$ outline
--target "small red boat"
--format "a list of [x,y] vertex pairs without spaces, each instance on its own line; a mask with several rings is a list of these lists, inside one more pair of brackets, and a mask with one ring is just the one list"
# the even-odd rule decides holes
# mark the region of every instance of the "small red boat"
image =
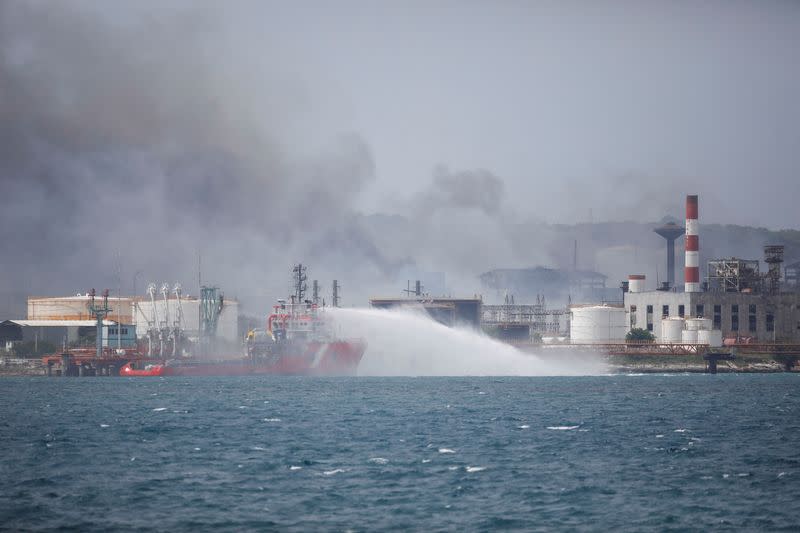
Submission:
[[121,367],[120,372],[120,376],[135,376],[139,377],[144,376],[160,376],[164,375],[165,366],[160,364],[146,366],[142,369],[136,369],[134,363],[130,362]]

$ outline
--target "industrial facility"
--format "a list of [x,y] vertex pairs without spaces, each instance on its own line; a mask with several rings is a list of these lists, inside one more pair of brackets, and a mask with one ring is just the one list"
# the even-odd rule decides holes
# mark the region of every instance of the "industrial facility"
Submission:
[[[631,330],[642,329],[653,335],[652,343],[672,347],[664,348],[673,352],[678,345],[695,354],[697,346],[716,347],[747,344],[791,344],[800,342],[800,262],[792,263],[782,270],[784,245],[765,243],[763,261],[767,267],[762,271],[759,259],[717,258],[708,260],[703,270],[700,265],[699,205],[697,195],[688,195],[686,201],[686,227],[670,222],[652,229],[666,241],[666,280],[649,286],[645,274],[630,274],[618,289],[606,288],[603,274],[576,270],[569,271],[543,268],[494,270],[480,275],[484,288],[506,291],[504,304],[482,306],[482,323],[484,330],[503,340],[519,344],[529,342],[559,343],[568,342],[573,345],[622,345]],[[547,309],[544,294],[535,294],[536,303],[515,303],[515,297],[531,302],[537,287],[570,302],[565,308]],[[676,284],[676,241],[684,234],[684,285]]]
[[571,297],[577,301],[601,303],[620,299],[618,288],[606,286],[607,278],[604,274],[588,270],[581,270],[574,268],[570,270],[550,268],[538,266],[530,268],[510,269],[495,269],[484,273],[479,276],[482,288],[491,299],[502,301],[506,295],[513,294],[520,302],[532,302],[537,297],[543,297],[553,301],[565,301]]
[[[103,308],[96,301],[94,292],[80,293],[70,296],[46,297],[30,297],[27,302],[27,318],[0,321],[5,351],[9,352],[15,343],[32,343],[36,353],[39,344],[54,346],[58,349],[95,345],[100,338],[99,345],[102,349],[132,349],[144,342],[147,354],[152,356],[179,355],[182,340],[185,347],[202,341],[212,329],[216,341],[236,348],[241,341],[238,330],[238,303],[234,300],[220,300],[218,289],[205,287],[200,290],[208,292],[206,300],[213,300],[213,306],[202,298],[181,295],[180,284],[174,286],[149,284],[147,297],[108,296],[107,290],[103,296]],[[98,329],[98,313],[102,327]]]
[[[605,274],[577,269],[563,270],[540,267],[521,269],[496,269],[480,275],[481,286],[496,293],[488,305],[480,294],[464,298],[436,296],[426,292],[421,280],[407,282],[404,297],[370,298],[370,306],[378,309],[407,308],[419,310],[446,326],[480,329],[491,336],[516,345],[562,345],[615,354],[702,354],[718,348],[748,346],[747,351],[800,357],[800,260],[784,266],[784,244],[763,243],[763,258],[706,258],[701,266],[698,196],[687,195],[685,227],[671,221],[652,228],[666,243],[666,280],[652,283],[645,274],[631,272],[618,288],[607,287]],[[34,344],[26,353],[42,353],[38,346],[47,345],[50,352],[78,350],[76,363],[48,359],[48,372],[54,365],[68,375],[94,375],[112,372],[115,362],[108,358],[126,356],[126,349],[144,359],[166,360],[238,353],[242,347],[238,302],[225,298],[218,287],[201,286],[199,296],[184,295],[180,284],[149,283],[144,296],[110,296],[107,289],[100,298],[94,291],[69,296],[28,298],[26,319],[0,321],[0,339],[8,353],[21,344]],[[291,302],[320,306],[320,284],[313,280],[311,300],[305,300],[305,266],[297,265],[293,270],[298,291]],[[677,280],[675,246],[682,235],[684,247],[683,285]],[[339,308],[341,285],[333,280],[331,305]],[[445,274],[440,274],[436,287],[441,290]],[[259,330],[258,318],[251,329]]]
[[[670,281],[653,290],[647,290],[645,276],[632,275],[622,285],[624,296],[624,309],[628,314],[629,328],[643,328],[652,333],[662,343],[693,343],[713,345],[747,343],[795,343],[800,341],[800,295],[796,281],[790,284],[788,268],[785,284],[781,282],[784,247],[780,245],[764,245],[764,260],[768,268],[762,273],[758,259],[714,259],[707,261],[705,281],[701,280],[698,196],[690,195],[686,199],[685,282],[682,291]],[[673,241],[680,228],[668,233],[657,227],[656,232],[668,238],[668,278],[674,281]]]

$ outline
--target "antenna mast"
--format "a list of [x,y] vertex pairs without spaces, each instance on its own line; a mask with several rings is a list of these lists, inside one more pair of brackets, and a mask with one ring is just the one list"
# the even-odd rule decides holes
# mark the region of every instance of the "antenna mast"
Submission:
[[307,267],[299,263],[293,267],[293,273],[294,295],[296,299],[296,303],[300,304],[304,302],[307,289],[307,277],[306,273]]

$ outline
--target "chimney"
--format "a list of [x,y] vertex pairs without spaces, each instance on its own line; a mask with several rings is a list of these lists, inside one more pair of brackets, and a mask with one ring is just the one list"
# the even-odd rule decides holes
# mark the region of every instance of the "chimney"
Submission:
[[699,246],[698,199],[698,195],[687,195],[686,200],[685,257],[685,292],[689,293],[696,292],[701,292],[699,269]]

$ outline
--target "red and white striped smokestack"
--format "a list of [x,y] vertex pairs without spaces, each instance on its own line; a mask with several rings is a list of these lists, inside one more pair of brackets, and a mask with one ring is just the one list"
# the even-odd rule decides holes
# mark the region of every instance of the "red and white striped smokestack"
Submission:
[[685,292],[700,292],[699,256],[698,213],[698,195],[687,195],[686,200],[686,221],[685,244]]

